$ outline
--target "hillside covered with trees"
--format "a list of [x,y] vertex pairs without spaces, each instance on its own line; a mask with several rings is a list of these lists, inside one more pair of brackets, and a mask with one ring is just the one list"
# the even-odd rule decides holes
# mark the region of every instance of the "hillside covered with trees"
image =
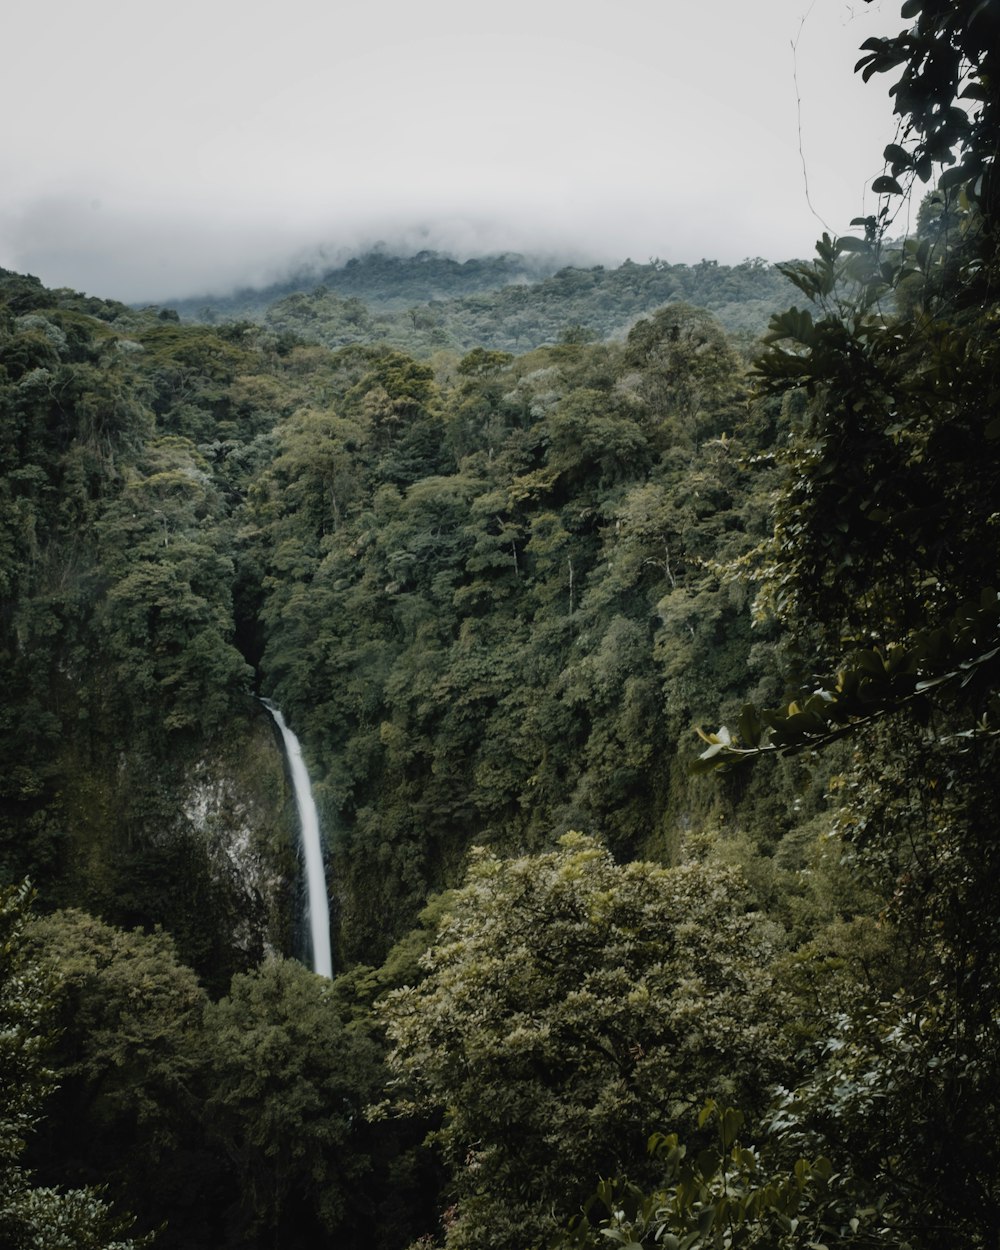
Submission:
[[189,299],[172,305],[182,319],[224,324],[246,319],[278,333],[297,334],[329,347],[386,343],[422,358],[444,351],[466,352],[480,348],[521,353],[560,340],[570,333],[582,340],[624,338],[634,322],[668,302],[688,302],[711,311],[724,328],[746,345],[764,331],[771,315],[786,306],[786,283],[778,268],[756,257],[733,267],[708,260],[692,265],[653,260],[641,265],[630,260],[615,268],[568,266],[554,272],[540,260],[513,255],[460,262],[432,251],[401,258],[376,250],[336,268],[296,276],[266,289],[241,291],[224,298]]
[[[346,268],[358,289],[281,293],[259,314],[235,303],[198,323],[171,309],[133,309],[0,271],[0,652],[5,680],[0,801],[0,1247],[205,1250],[589,1248],[996,1247],[999,1235],[995,1121],[1000,1112],[996,696],[999,665],[996,74],[1000,4],[907,0],[904,33],[862,49],[864,76],[893,75],[901,129],[875,187],[883,208],[780,274],[762,267],[652,266],[561,273],[501,288],[486,285],[511,259],[458,275],[441,257],[414,258],[440,283],[432,303],[413,303],[413,264],[375,255]],[[294,812],[279,741],[260,696],[278,704],[304,745],[325,834],[336,973],[328,980],[303,966]],[[780,275],[787,305],[757,344],[712,310],[743,299],[754,317]],[[897,205],[928,182],[916,237],[888,246]]]

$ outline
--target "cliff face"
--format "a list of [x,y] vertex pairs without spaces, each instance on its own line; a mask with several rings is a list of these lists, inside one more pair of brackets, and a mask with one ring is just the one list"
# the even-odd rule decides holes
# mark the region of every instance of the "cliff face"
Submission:
[[162,926],[175,937],[181,958],[196,969],[210,988],[224,989],[233,973],[256,965],[267,952],[291,953],[298,874],[294,809],[286,783],[282,751],[267,720],[249,700],[246,715],[235,719],[223,734],[196,743],[174,744],[157,755],[141,744],[96,752],[94,741],[68,740],[55,766],[50,801],[22,822],[25,829],[37,826],[59,831],[36,843],[32,877],[40,891],[42,905],[76,905],[125,928]]
[[297,895],[298,865],[295,811],[286,780],[283,754],[268,721],[256,714],[245,724],[237,724],[232,735],[216,742],[217,754],[204,754],[184,773],[175,837],[197,846],[205,859],[210,879],[229,902],[225,935],[232,944],[234,954],[251,966],[267,953],[290,953],[293,940],[294,902]]

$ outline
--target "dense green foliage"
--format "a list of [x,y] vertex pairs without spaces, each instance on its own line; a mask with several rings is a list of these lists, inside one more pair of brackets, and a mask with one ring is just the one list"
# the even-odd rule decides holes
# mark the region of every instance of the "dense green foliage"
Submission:
[[[822,240],[815,263],[790,269],[791,280],[817,307],[816,315],[796,309],[776,319],[758,370],[763,390],[806,397],[785,462],[773,533],[758,571],[763,599],[795,632],[814,691],[781,708],[743,710],[737,735],[726,727],[709,737],[703,765],[724,767],[846,739],[856,748],[839,783],[843,805],[836,824],[854,872],[865,875],[880,898],[897,975],[833,1016],[812,1070],[777,1101],[764,1141],[779,1152],[826,1150],[838,1168],[834,1197],[854,1196],[876,1223],[823,1227],[824,1237],[859,1244],[994,1246],[998,1236],[995,1140],[987,1126],[1000,1111],[998,1064],[997,654],[997,314],[996,119],[1000,5],[911,0],[902,9],[915,24],[894,39],[870,40],[859,66],[867,75],[903,67],[895,92],[901,140],[886,147],[885,212],[864,222],[866,239]],[[938,161],[948,165],[921,211],[922,236],[893,254],[881,239],[903,176],[928,181]],[[686,1246],[713,1245],[711,1224]],[[775,1244],[765,1234],[747,1244]]]
[[[527,1250],[553,1240],[568,1247],[996,1247],[999,1227],[1000,1010],[997,843],[998,511],[996,129],[998,3],[907,0],[912,28],[862,50],[865,76],[898,68],[900,130],[877,185],[886,209],[782,272],[811,306],[778,313],[755,360],[709,310],[740,298],[751,326],[777,275],[760,265],[569,270],[498,291],[520,262],[366,257],[318,292],[282,291],[258,323],[184,324],[170,311],[132,310],[0,272],[0,656],[7,694],[0,726],[0,1245],[128,1246],[115,1211],[135,1211],[137,1233],[175,1250],[349,1247]],[[304,742],[326,831],[338,976],[328,982],[288,957],[295,951],[296,867],[280,750],[256,693],[275,698]],[[917,239],[886,243],[897,195],[949,163],[921,210]],[[701,754],[692,727],[724,721]]]
[[226,295],[219,294],[177,301],[173,306],[183,320],[209,321],[215,318],[259,320],[263,310],[281,299],[328,284],[341,298],[359,301],[365,305],[401,311],[415,305],[498,290],[506,286],[540,280],[551,275],[554,267],[543,259],[508,253],[461,262],[427,249],[407,257],[393,255],[382,245],[376,245],[371,251],[338,264],[329,263],[321,252],[313,266],[263,288],[245,288]]
[[664,768],[694,717],[745,693],[749,630],[741,599],[709,574],[704,562],[724,550],[736,556],[751,546],[764,512],[747,499],[744,451],[772,437],[769,423],[746,427],[739,360],[707,314],[676,304],[637,326],[623,346],[566,345],[517,358],[472,352],[445,391],[427,369],[395,353],[350,348],[331,357],[306,348],[292,353],[312,387],[325,393],[338,414],[303,406],[276,430],[276,456],[250,492],[247,539],[263,575],[264,682],[295,719],[317,760],[318,787],[334,838],[334,880],[343,900],[346,953],[369,960],[385,951],[386,914],[415,914],[430,888],[453,882],[471,837],[513,849],[543,845],[570,827],[599,828],[620,855],[648,847],[670,855],[692,801],[684,775]]
[[331,347],[386,343],[419,356],[483,349],[523,352],[575,335],[581,341],[623,337],[635,321],[668,302],[686,301],[712,311],[725,328],[746,343],[763,331],[771,314],[786,304],[786,286],[778,270],[757,257],[731,267],[706,259],[694,265],[628,261],[616,268],[570,266],[554,272],[524,257],[506,256],[461,263],[428,251],[403,259],[375,252],[315,276],[304,275],[280,286],[209,301],[189,300],[176,305],[182,316],[211,321],[249,319],[281,335],[301,336]]
[[0,891],[0,1246],[7,1250],[134,1250],[138,1243],[125,1236],[131,1220],[114,1215],[99,1192],[86,1186],[69,1190],[41,1185],[22,1162],[26,1137],[40,1116],[44,1096],[53,1082],[53,1072],[46,1064],[46,1044],[51,1026],[53,982],[31,953],[25,934],[31,895],[24,886]]
[[[53,975],[56,1091],[28,1149],[40,1183],[77,1187],[99,1182],[164,1245],[311,1244],[324,1235],[401,1245],[434,1225],[443,1164],[418,1143],[440,1112],[367,1125],[361,1112],[383,1092],[383,1046],[371,999],[420,975],[417,958],[444,912],[406,935],[431,891],[460,883],[473,840],[503,851],[542,850],[573,825],[602,830],[618,856],[674,857],[684,829],[729,803],[686,779],[687,725],[730,697],[736,706],[773,668],[765,645],[748,680],[749,629],[743,596],[711,574],[710,559],[746,552],[766,534],[766,507],[751,497],[745,455],[774,441],[774,415],[746,418],[742,360],[713,318],[688,304],[670,304],[616,345],[568,341],[521,357],[482,348],[432,367],[384,345],[328,351],[245,325],[215,329],[43,289],[33,280],[3,275],[5,590],[2,642],[10,695],[5,718],[2,871],[11,882],[31,873],[48,914],[34,926],[36,948]],[[332,995],[293,964],[259,961],[268,947],[290,952],[294,939],[294,869],[279,755],[269,721],[250,699],[258,688],[279,700],[305,742],[328,832],[341,960],[370,964],[345,974]],[[749,795],[778,819],[771,840],[793,823],[792,798]]]
[[[252,673],[235,642],[236,545],[230,520],[238,489],[233,472],[225,481],[209,467],[215,444],[195,444],[204,433],[244,435],[241,445],[265,422],[230,399],[227,391],[255,357],[218,336],[105,305],[102,319],[78,311],[78,298],[8,275],[0,331],[3,478],[0,646],[7,695],[0,730],[5,765],[0,800],[0,861],[9,880],[30,872],[49,903],[83,904],[120,923],[164,923],[177,935],[184,957],[224,985],[234,969],[259,959],[269,927],[275,938],[283,921],[259,894],[259,880],[283,871],[278,839],[287,836],[275,813],[270,830],[258,814],[281,805],[281,764],[273,756],[270,733],[246,718]],[[229,855],[216,819],[225,820],[227,838],[240,823],[257,831],[239,862]],[[242,757],[249,766],[239,794],[225,781],[227,765]],[[205,910],[228,917],[230,939],[205,931]],[[225,950],[246,917],[246,950]]]
[[624,1165],[640,1174],[649,1120],[685,1120],[709,1094],[724,1093],[749,1104],[787,1068],[779,1027],[786,1004],[771,975],[781,930],[749,910],[749,893],[737,870],[692,863],[670,870],[640,862],[618,867],[594,839],[568,833],[554,852],[504,861],[482,852],[474,854],[465,887],[455,893],[419,985],[391,991],[379,1006],[388,1028],[393,1089],[422,1106],[447,1108],[439,1139],[452,1166],[457,1210],[446,1231],[449,1248],[539,1243],[551,1236],[583,1200],[594,1179]]
[[[747,1117],[733,1107],[722,1110],[710,1100],[699,1116],[699,1126],[714,1124],[718,1140],[694,1153],[673,1133],[652,1135],[648,1152],[661,1174],[660,1186],[648,1192],[630,1181],[602,1181],[572,1224],[563,1244],[578,1250],[611,1244],[636,1247],[664,1246],[671,1250],[711,1247],[766,1247],[770,1250],[787,1250],[841,1243],[859,1246],[900,1245],[890,1216],[879,1207],[866,1207],[847,1191],[825,1156],[797,1159],[790,1169],[776,1168],[768,1153],[744,1145],[739,1136]],[[586,1217],[599,1216],[599,1228]]]

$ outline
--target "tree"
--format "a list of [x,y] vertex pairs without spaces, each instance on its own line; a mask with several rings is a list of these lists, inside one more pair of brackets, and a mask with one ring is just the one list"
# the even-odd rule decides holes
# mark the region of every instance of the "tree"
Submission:
[[734,350],[716,319],[703,309],[682,302],[669,304],[647,319],[640,320],[630,331],[625,348],[625,364],[640,370],[639,393],[648,407],[650,423],[663,427],[660,437],[689,444],[732,427],[736,404],[742,396],[742,368]]
[[[996,65],[1000,4],[909,0],[902,14],[917,21],[895,38],[869,40],[859,67],[866,77],[904,67],[894,93],[904,141],[884,149],[892,173],[874,184],[889,197],[902,191],[895,178],[906,170],[926,182],[937,163],[947,162],[935,194],[962,212],[962,229],[888,248],[883,239],[888,214],[865,220],[866,238],[822,238],[813,263],[786,267],[787,275],[818,311],[792,309],[772,319],[767,349],[756,362],[758,388],[765,393],[801,392],[808,400],[787,457],[772,539],[759,569],[763,604],[810,642],[817,676],[827,669],[816,698],[745,719],[742,746],[800,750],[905,706],[925,720],[931,706],[962,706],[966,729],[986,710],[998,680],[996,570],[1000,554],[996,512],[1000,491],[1000,350],[997,343]],[[735,758],[730,741],[711,742],[715,763]],[[901,314],[887,311],[898,296]]]
[[846,1243],[858,1248],[883,1246],[895,1230],[891,1211],[882,1204],[864,1206],[855,1195],[841,1192],[830,1161],[823,1156],[799,1159],[787,1170],[775,1166],[767,1148],[750,1147],[742,1135],[746,1117],[733,1107],[723,1110],[710,1101],[699,1116],[699,1126],[713,1124],[717,1140],[694,1153],[674,1134],[654,1133],[649,1142],[650,1154],[662,1169],[661,1185],[649,1192],[623,1178],[602,1181],[558,1244],[566,1250],[591,1250],[611,1244],[638,1250],[680,1250],[738,1250],[785,1250]]
[[39,1120],[45,1095],[52,1089],[53,1073],[45,1064],[55,986],[51,974],[44,970],[25,939],[31,893],[27,883],[0,891],[0,1247],[4,1250],[35,1250],[137,1250],[138,1243],[125,1236],[131,1220],[116,1216],[96,1190],[89,1188],[63,1190],[37,1185],[21,1161],[27,1138]]
[[811,1075],[790,1093],[779,1112],[790,1149],[844,1145],[846,1174],[894,1205],[899,1238],[913,1247],[995,1245],[999,1236],[996,1147],[991,1126],[1000,1115],[997,1020],[1000,1007],[997,815],[1000,688],[1000,602],[996,589],[1000,496],[997,193],[999,3],[908,0],[902,11],[914,24],[892,39],[869,41],[859,66],[867,76],[903,67],[894,91],[901,139],[884,150],[889,172],[874,184],[886,197],[902,194],[901,176],[927,181],[942,162],[936,190],[945,209],[957,209],[957,225],[891,248],[884,240],[890,208],[863,222],[866,238],[821,239],[813,263],[788,267],[787,274],[817,311],[794,308],[775,318],[756,375],[764,392],[802,395],[770,542],[759,574],[766,604],[793,630],[810,690],[782,708],[745,708],[737,728],[710,734],[701,762],[708,768],[776,752],[806,751],[845,738],[856,748],[838,784],[843,806],[837,821],[847,861],[877,889],[901,980],[857,998],[830,1020]]
[[902,16],[914,23],[895,37],[868,39],[861,48],[868,53],[856,64],[865,79],[903,67],[899,79],[891,90],[902,127],[901,142],[889,145],[883,154],[891,173],[876,181],[874,190],[900,195],[899,175],[908,175],[927,182],[936,166],[949,166],[938,182],[942,192],[959,190],[980,210],[992,235],[1000,191],[996,179],[996,136],[1000,127],[1000,100],[997,93],[996,68],[1000,43],[1000,8],[995,0],[955,3],[944,0],[908,0],[902,6]]
[[204,1120],[211,1141],[221,1150],[237,1178],[234,1200],[226,1215],[228,1238],[241,1245],[259,1240],[291,1249],[315,1245],[318,1238],[344,1236],[372,1217],[358,1197],[359,1184],[371,1170],[362,1111],[377,1089],[379,1053],[362,1024],[344,1024],[331,984],[294,961],[271,958],[254,972],[234,977],[229,995],[209,1008],[205,1017],[206,1041],[211,1058],[212,1082]]
[[445,1224],[448,1248],[524,1246],[546,1237],[574,1210],[596,1178],[629,1168],[642,1175],[646,1127],[651,1120],[685,1124],[711,1093],[754,1100],[786,1062],[779,1029],[782,1005],[769,968],[778,943],[776,930],[752,912],[739,873],[689,864],[670,871],[645,862],[618,866],[595,839],[569,833],[551,853],[508,860],[475,851],[465,885],[453,894],[436,942],[423,960],[424,980],[390,993],[376,1006],[387,1027],[397,1110],[439,1108],[445,1117],[439,1139],[451,1170],[456,1207]]
[[194,972],[178,961],[172,940],[162,932],[123,931],[73,908],[34,920],[28,932],[29,946],[38,965],[57,981],[51,996],[51,1022],[58,1032],[50,1057],[59,1086],[33,1152],[39,1171],[49,1180],[77,1184],[104,1181],[131,1209],[141,1212],[144,1229],[155,1230],[171,1212],[195,1205],[213,1169],[198,1141],[206,1064],[201,1019],[207,1000]]

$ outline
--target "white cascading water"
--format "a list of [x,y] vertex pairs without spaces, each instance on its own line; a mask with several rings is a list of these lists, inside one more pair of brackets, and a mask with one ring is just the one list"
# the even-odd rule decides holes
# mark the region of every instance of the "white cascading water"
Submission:
[[317,811],[313,797],[308,772],[303,759],[299,740],[286,723],[280,710],[267,699],[260,700],[270,713],[281,733],[291,774],[299,817],[307,886],[307,917],[311,941],[311,964],[313,972],[332,979],[332,959],[329,926],[329,906]]

